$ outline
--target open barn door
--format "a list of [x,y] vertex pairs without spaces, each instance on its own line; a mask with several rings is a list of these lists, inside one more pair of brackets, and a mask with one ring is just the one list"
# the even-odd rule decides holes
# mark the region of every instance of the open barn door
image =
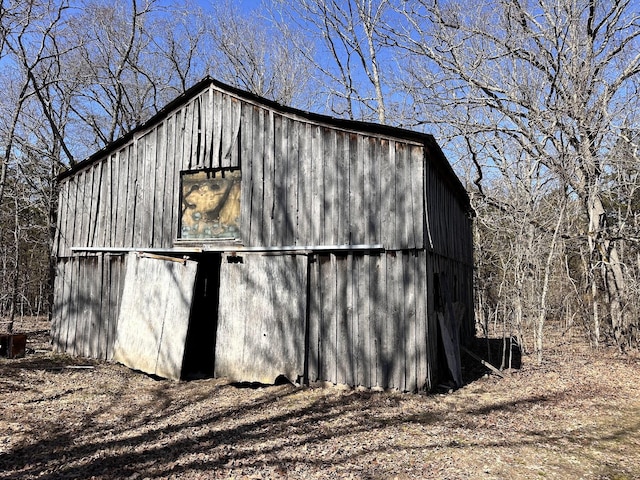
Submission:
[[129,253],[127,260],[124,288],[115,339],[113,359],[131,368],[162,377],[180,380],[198,265],[195,261],[133,253]]

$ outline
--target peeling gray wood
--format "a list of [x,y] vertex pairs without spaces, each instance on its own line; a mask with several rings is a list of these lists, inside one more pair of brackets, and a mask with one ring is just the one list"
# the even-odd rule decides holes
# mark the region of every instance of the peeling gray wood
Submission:
[[180,262],[161,260],[142,256],[132,253],[128,255],[124,285],[114,345],[113,359],[129,367],[166,378],[180,379],[189,318],[197,268],[197,262],[186,260]]
[[242,262],[229,263],[223,256],[220,275],[220,300],[216,352],[215,375],[238,381],[256,382],[271,384],[282,374],[292,381],[297,381],[303,377],[304,369],[306,282],[306,258],[299,256],[280,256],[242,255]]

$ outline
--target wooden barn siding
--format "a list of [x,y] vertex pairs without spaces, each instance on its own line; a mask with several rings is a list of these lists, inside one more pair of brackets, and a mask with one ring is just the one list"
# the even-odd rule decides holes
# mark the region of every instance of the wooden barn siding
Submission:
[[303,256],[267,256],[251,254],[233,258],[233,264],[223,255],[220,274],[220,300],[215,351],[215,375],[237,381],[272,383],[282,374],[294,382],[303,378],[304,371],[307,286],[307,259]]
[[382,244],[389,250],[430,247],[446,256],[470,258],[465,213],[430,165],[423,145],[341,130],[313,123],[239,100],[212,88],[205,91],[123,146],[61,182],[59,232],[56,243],[58,256],[69,256],[71,246],[107,247],[171,248],[178,233],[180,171],[201,168],[240,167],[243,175],[241,206],[244,246],[364,244]]
[[[247,246],[289,245],[382,244],[392,252],[376,256],[330,256],[329,266],[312,265],[311,276],[326,282],[311,313],[325,323],[310,324],[310,332],[325,339],[324,343],[309,345],[318,365],[309,364],[309,371],[326,380],[375,386],[382,383],[405,390],[419,389],[425,377],[431,382],[435,360],[421,361],[422,356],[436,352],[436,329],[430,285],[434,273],[449,271],[450,279],[467,283],[459,287],[471,308],[471,224],[465,211],[431,164],[423,145],[331,128],[245,102],[212,88],[168,114],[166,118],[124,145],[61,183],[56,249],[59,259],[54,318],[54,340],[58,349],[101,359],[110,356],[115,320],[103,325],[105,319],[117,318],[123,268],[117,257],[80,255],[71,259],[71,246],[107,247],[172,248],[178,233],[180,171],[201,168],[238,167],[242,169],[242,199],[243,243]],[[426,336],[427,347],[406,358],[390,361],[392,350],[410,339]],[[406,331],[395,324],[379,323],[389,316],[398,319],[415,318]],[[338,354],[350,353],[353,364],[338,367],[334,360]],[[365,362],[367,347],[377,362]],[[116,282],[107,293],[99,294],[110,282]],[[330,337],[337,339],[333,347],[325,340]],[[352,343],[338,341],[357,337]],[[414,283],[410,296],[405,290]],[[320,347],[329,352],[320,356]]]
[[443,256],[473,265],[473,251],[471,225],[471,220],[468,214],[461,208],[454,195],[437,173],[432,165],[427,160],[425,169],[426,235],[426,244],[428,248]]
[[310,265],[310,286],[308,376],[310,381],[325,381],[370,387],[396,388],[405,391],[418,391],[429,386],[427,342],[428,332],[428,318],[426,276],[426,255],[423,251],[366,255],[320,255]]
[[54,300],[52,324],[52,342],[55,350],[83,357],[111,360],[124,278],[124,256],[120,255],[99,254],[95,255],[60,258],[57,264],[54,291]]

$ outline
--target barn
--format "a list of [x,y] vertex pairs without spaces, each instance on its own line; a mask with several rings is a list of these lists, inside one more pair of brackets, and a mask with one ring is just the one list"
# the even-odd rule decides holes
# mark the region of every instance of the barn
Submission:
[[431,135],[382,125],[337,119],[289,108],[207,78],[171,102],[147,122],[60,175],[57,226],[54,242],[55,270],[52,339],[54,350],[77,356],[113,361],[162,378],[181,379],[203,376],[227,377],[233,381],[271,383],[282,377],[301,383],[325,382],[414,392],[431,389],[441,382],[460,383],[460,344],[473,334],[471,210],[468,195]]

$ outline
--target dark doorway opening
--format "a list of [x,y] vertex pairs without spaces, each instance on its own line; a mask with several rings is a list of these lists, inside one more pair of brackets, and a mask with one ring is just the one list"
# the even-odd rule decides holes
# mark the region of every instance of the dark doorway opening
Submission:
[[193,379],[210,377],[214,376],[216,335],[218,323],[218,308],[219,304],[221,255],[217,252],[196,257],[198,268],[190,316],[184,355],[182,373],[182,379]]

